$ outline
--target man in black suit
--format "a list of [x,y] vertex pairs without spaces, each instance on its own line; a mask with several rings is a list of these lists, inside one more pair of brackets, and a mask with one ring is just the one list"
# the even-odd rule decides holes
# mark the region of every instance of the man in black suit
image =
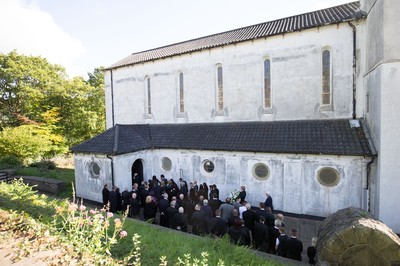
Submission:
[[303,245],[301,241],[297,239],[297,231],[296,229],[292,229],[291,232],[291,237],[287,240],[286,244],[287,250],[287,257],[290,259],[292,259],[300,261],[302,260],[302,258],[301,254],[303,250]]
[[215,212],[215,214],[216,216],[210,220],[209,226],[210,232],[213,236],[218,237],[222,237],[226,234],[227,230],[226,222],[220,217],[221,212],[218,208]]
[[261,216],[258,217],[260,221],[255,222],[254,230],[254,234],[255,248],[260,251],[265,252],[267,253],[269,228],[268,227],[265,223],[265,217],[261,215]]
[[273,200],[271,196],[269,191],[267,192],[266,193],[266,197],[267,197],[264,203],[265,204],[265,208],[270,207],[271,209],[272,214],[274,210],[273,205]]
[[204,234],[205,232],[205,221],[206,223],[205,213],[201,210],[201,206],[200,204],[196,204],[195,207],[195,211],[192,215],[191,219],[192,229],[192,233],[198,235]]
[[109,193],[108,186],[109,185],[105,184],[103,189],[102,191],[103,203],[103,207],[107,206],[109,201]]
[[255,223],[258,219],[258,218],[255,212],[251,210],[251,205],[250,203],[246,203],[245,208],[246,206],[246,211],[243,212],[242,216],[244,221],[244,225],[251,231],[252,235],[254,235],[254,229]]

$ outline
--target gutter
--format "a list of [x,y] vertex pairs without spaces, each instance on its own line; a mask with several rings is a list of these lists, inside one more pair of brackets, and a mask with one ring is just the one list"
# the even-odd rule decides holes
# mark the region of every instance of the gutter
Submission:
[[352,94],[353,100],[352,98],[353,109],[352,118],[355,119],[356,119],[357,115],[356,114],[356,68],[357,64],[356,51],[357,38],[356,37],[356,29],[355,25],[351,23],[351,21],[347,22],[352,29],[353,31],[353,72],[352,76],[353,80],[352,79],[353,85],[353,96]]
[[371,165],[374,163],[377,156],[376,155],[372,155],[371,159],[367,164],[367,175],[366,190],[368,190],[368,194],[367,211],[370,212],[371,212],[371,201],[372,193],[370,187],[371,177]]
[[110,69],[110,73],[111,85],[111,103],[112,107],[111,105],[112,115],[112,126],[116,125],[115,124],[114,113],[114,97],[113,80],[113,71],[114,70]]

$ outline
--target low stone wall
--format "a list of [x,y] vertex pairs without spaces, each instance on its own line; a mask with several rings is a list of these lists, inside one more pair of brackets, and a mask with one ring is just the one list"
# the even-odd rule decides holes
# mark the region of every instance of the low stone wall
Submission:
[[23,179],[24,183],[28,184],[31,186],[35,186],[34,189],[39,191],[53,194],[57,194],[65,190],[65,184],[63,181],[59,180],[52,179],[33,176],[21,176],[22,180]]

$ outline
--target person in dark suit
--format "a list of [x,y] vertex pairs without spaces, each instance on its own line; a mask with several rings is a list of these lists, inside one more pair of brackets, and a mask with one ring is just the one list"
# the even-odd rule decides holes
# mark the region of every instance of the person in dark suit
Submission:
[[205,213],[201,210],[201,206],[200,204],[196,204],[195,206],[195,210],[191,217],[192,231],[193,234],[200,235],[205,233],[205,220],[206,222]]
[[268,227],[265,223],[265,217],[261,215],[261,216],[258,217],[258,221],[256,223],[255,221],[254,230],[254,234],[255,248],[258,250],[263,252],[267,252],[269,228]]
[[174,225],[173,229],[184,232],[187,232],[187,217],[184,213],[184,209],[183,207],[179,207],[178,212],[173,217],[173,225]]
[[265,204],[265,208],[270,207],[271,209],[272,214],[274,210],[273,205],[273,200],[271,196],[269,191],[267,192],[266,193],[266,197],[267,197],[264,203]]
[[279,236],[280,235],[279,231],[279,227],[281,227],[281,225],[280,221],[276,220],[275,221],[275,226],[271,229],[270,227],[268,242],[268,253],[276,255],[276,240]]
[[169,207],[165,210],[167,218],[168,225],[167,227],[171,228],[175,228],[175,226],[173,220],[175,214],[179,212],[178,211],[176,208],[176,201],[172,200]]
[[117,201],[118,200],[116,191],[116,187],[114,185],[112,189],[109,193],[109,203],[110,201],[109,211],[113,213],[117,211],[118,204]]
[[250,203],[246,203],[245,208],[246,206],[246,211],[243,212],[242,216],[244,221],[244,225],[251,231],[252,235],[254,235],[254,229],[255,223],[258,219],[258,218],[255,212],[251,210],[251,205]]
[[244,222],[238,217],[236,217],[234,221],[232,226],[228,229],[228,233],[230,240],[231,243],[241,246],[250,246],[252,242],[251,234],[250,230],[246,227],[244,226]]
[[160,220],[159,225],[164,227],[168,227],[168,219],[166,211],[170,204],[168,200],[168,195],[165,191],[165,193],[163,193],[162,197],[159,201],[158,207],[160,214]]
[[246,190],[245,186],[241,186],[240,191],[238,197],[239,199],[240,197],[242,204],[245,200],[246,196]]
[[129,193],[128,188],[125,188],[125,189],[121,194],[123,204],[122,205],[122,211],[126,212],[128,205],[129,207],[129,202],[130,198],[129,197]]
[[137,198],[137,194],[135,193],[133,193],[131,198],[129,200],[129,207],[130,205],[129,215],[131,218],[138,219],[140,218],[140,202]]
[[103,189],[102,191],[103,205],[104,209],[108,204],[109,200],[109,193],[108,186],[109,185],[105,184]]
[[287,257],[290,259],[301,261],[302,259],[301,253],[303,252],[303,245],[301,241],[297,239],[297,231],[296,229],[292,229],[291,232],[291,237],[287,240],[286,244],[287,248]]
[[317,238],[315,237],[313,237],[311,241],[311,247],[310,245],[307,249],[307,255],[309,259],[309,264],[314,265],[316,264],[315,260],[316,254],[316,248]]
[[285,228],[281,226],[279,229],[280,235],[277,239],[276,242],[276,247],[277,255],[283,257],[287,257],[287,240],[290,238],[286,235],[285,230]]
[[225,221],[220,217],[221,212],[218,208],[215,212],[215,217],[210,220],[209,227],[210,233],[215,237],[222,237],[226,234],[227,230],[227,226]]

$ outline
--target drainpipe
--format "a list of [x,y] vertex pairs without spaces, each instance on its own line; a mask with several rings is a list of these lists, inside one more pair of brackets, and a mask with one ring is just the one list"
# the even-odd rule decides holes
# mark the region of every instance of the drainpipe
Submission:
[[113,73],[112,69],[110,69],[110,73],[111,85],[111,103],[112,107],[111,105],[112,117],[112,126],[116,125],[114,123],[114,98],[113,81]]
[[371,193],[370,184],[371,166],[374,162],[376,158],[376,155],[372,155],[372,156],[371,160],[367,163],[367,176],[366,189],[368,190],[368,194],[367,211],[370,212],[371,210]]
[[356,29],[355,25],[350,22],[348,22],[349,26],[352,28],[353,32],[353,82],[353,103],[352,101],[353,107],[353,111],[352,115],[353,119],[356,119],[356,63],[357,65],[356,56]]
[[109,155],[107,155],[107,158],[110,159],[111,163],[111,172],[112,186],[114,186],[114,167],[113,158]]

